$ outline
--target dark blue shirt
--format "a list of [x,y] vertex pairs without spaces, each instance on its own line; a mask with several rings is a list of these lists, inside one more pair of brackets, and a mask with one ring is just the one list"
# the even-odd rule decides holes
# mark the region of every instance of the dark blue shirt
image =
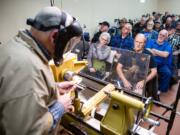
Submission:
[[159,50],[160,51],[168,52],[169,54],[169,56],[165,58],[164,57],[156,56],[155,55],[155,60],[158,66],[164,65],[168,65],[171,66],[172,62],[172,48],[168,41],[165,41],[163,44],[159,45],[156,40],[148,40],[150,41],[146,44],[146,48],[155,49]]
[[[131,53],[131,56],[126,55],[126,52],[124,51],[125,52],[124,55],[121,56],[119,60],[119,62],[123,65],[129,65],[130,68],[132,65],[132,59],[136,59],[136,62],[139,64],[137,65],[141,65],[141,67],[144,67],[146,63],[145,60],[146,62],[147,58],[146,60],[147,56],[143,54],[146,54],[150,56],[149,67],[150,69],[158,67],[157,66],[157,65],[155,61],[154,57],[148,50],[144,49],[142,53],[135,53],[134,50],[133,49],[129,51],[133,51],[134,53]],[[144,60],[143,58],[144,56]]]
[[115,47],[118,48],[131,50],[133,47],[133,43],[134,41],[132,37],[131,36],[127,36],[127,37],[123,39],[121,35],[117,35],[113,37],[112,38],[110,44],[111,47]]
[[158,32],[157,32],[154,30],[150,32],[143,31],[140,33],[144,34],[147,40],[154,39],[156,40],[158,37]]

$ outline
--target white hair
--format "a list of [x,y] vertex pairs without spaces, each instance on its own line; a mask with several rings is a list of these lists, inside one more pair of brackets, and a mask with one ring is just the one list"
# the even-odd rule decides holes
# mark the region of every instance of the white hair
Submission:
[[168,31],[166,29],[162,29],[159,33],[162,33],[166,35],[166,38],[168,38]]
[[110,42],[111,37],[109,33],[107,32],[103,32],[103,34],[102,32],[99,38],[99,39],[103,37],[107,37],[107,44],[111,43]]

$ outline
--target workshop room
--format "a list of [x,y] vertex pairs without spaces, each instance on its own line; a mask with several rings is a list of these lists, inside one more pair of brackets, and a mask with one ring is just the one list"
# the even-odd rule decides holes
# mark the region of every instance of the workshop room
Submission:
[[180,118],[180,19],[179,0],[0,0],[0,91],[0,135],[180,135],[180,128],[179,124]]

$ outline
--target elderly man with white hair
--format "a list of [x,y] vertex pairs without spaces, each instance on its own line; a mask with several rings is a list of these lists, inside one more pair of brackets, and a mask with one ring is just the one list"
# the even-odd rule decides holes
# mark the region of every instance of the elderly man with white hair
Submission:
[[[147,85],[146,83],[147,96],[151,96],[155,99],[157,99],[156,95],[157,91],[156,86],[156,78],[155,78],[157,74],[157,66],[153,56],[152,55],[149,51],[144,48],[146,43],[146,38],[143,33],[138,33],[140,34],[137,34],[134,40],[134,47],[132,51],[136,52],[137,53],[141,53],[145,54],[150,55],[149,72],[149,74],[147,76],[146,81]],[[117,73],[122,81],[123,82],[123,86],[128,89],[132,89],[132,87],[133,87],[131,83],[125,76],[122,69],[124,64],[126,60],[127,62],[127,57],[125,56],[121,56],[121,58],[119,60],[117,67],[116,66]],[[140,94],[142,94],[142,90],[144,86],[145,82],[144,82],[145,80],[140,80],[135,86],[136,92]],[[133,57],[129,57],[128,59],[133,59]],[[153,88],[153,89],[150,88],[154,87]]]
[[147,49],[155,56],[155,60],[157,64],[157,68],[159,80],[159,93],[162,92],[167,92],[169,88],[170,81],[172,74],[171,68],[172,64],[172,49],[168,41],[167,42],[168,35],[168,31],[164,29],[159,32],[158,39],[156,40],[151,40],[146,46]]

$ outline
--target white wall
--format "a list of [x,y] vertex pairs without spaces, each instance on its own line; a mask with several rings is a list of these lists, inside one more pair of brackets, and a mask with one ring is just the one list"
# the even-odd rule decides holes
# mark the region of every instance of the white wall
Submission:
[[159,12],[164,13],[165,11],[169,11],[171,13],[176,14],[180,14],[180,0],[158,0],[158,8]]
[[[157,0],[146,0],[146,3],[142,4],[143,3],[139,3],[139,0],[55,0],[55,5],[64,10],[65,10],[74,16],[79,20],[81,24],[86,24],[87,28],[89,32],[94,33],[98,23],[102,21],[106,20],[112,23],[115,18],[120,18],[125,17],[133,19],[139,17],[143,14],[146,13],[150,13],[157,10]],[[19,29],[27,27],[25,22],[28,17],[34,17],[35,15],[42,7],[50,5],[50,4],[49,0],[0,0],[0,19],[1,17],[0,26],[0,42],[4,43],[5,42],[10,38],[16,34]]]
[[0,0],[0,42],[4,43],[6,41],[17,33],[19,29],[22,29],[26,27],[26,19],[29,17],[34,17],[38,10],[43,7],[49,5],[49,0]]
[[139,17],[143,14],[146,13],[150,13],[155,10],[156,12],[157,8],[157,0],[146,0],[146,3],[140,3],[139,0],[64,0],[62,7],[62,9],[63,9],[74,15],[79,19],[81,23],[86,24],[87,28],[87,30],[91,32],[92,33],[94,33],[95,29],[97,29],[98,23],[105,20],[109,21],[112,25],[114,19],[116,18],[120,18],[124,17],[133,19]]

